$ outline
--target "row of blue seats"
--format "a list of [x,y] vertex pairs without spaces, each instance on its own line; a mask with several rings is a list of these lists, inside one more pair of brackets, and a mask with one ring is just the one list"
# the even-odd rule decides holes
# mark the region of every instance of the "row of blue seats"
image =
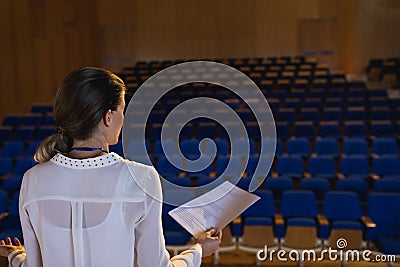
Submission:
[[[368,195],[365,211],[356,193],[344,191],[331,191],[326,193],[322,201],[321,211],[314,194],[306,190],[290,190],[283,192],[278,210],[271,191],[267,190],[259,190],[255,192],[261,199],[242,213],[239,220],[235,220],[228,228],[233,237],[229,245],[231,250],[237,249],[256,253],[267,245],[269,249],[288,249],[301,251],[305,249],[319,251],[326,247],[344,249],[335,243],[339,237],[346,242],[346,249],[356,249],[361,251],[365,249],[372,249],[366,243],[374,243],[376,247],[373,252],[400,255],[400,243],[398,237],[400,233],[399,223],[400,213],[397,207],[400,203],[400,194],[375,192]],[[166,214],[172,208],[164,203],[163,210],[164,230],[167,246],[185,245],[190,240],[190,235]],[[301,235],[303,238],[294,238]]]
[[[358,155],[366,156],[373,155],[381,156],[388,155],[399,155],[400,152],[398,140],[394,138],[376,138],[370,144],[366,139],[356,138],[351,138],[345,139],[340,143],[336,140],[332,138],[321,138],[311,142],[305,138],[292,138],[283,143],[279,138],[275,141],[275,154],[280,155],[284,154],[304,156],[308,156],[312,155],[337,157],[341,155],[353,156]],[[178,148],[183,155],[191,156],[210,155],[213,153],[213,143],[216,147],[216,154],[224,156],[230,154],[231,150],[230,146],[235,147],[243,156],[246,152],[246,147],[249,147],[249,155],[255,155],[260,154],[262,145],[268,149],[272,149],[274,141],[269,139],[265,139],[257,143],[252,140],[243,139],[233,140],[231,144],[224,140],[217,140],[201,142],[201,140],[182,140],[179,145],[173,141],[168,139],[161,141],[162,140],[155,141],[153,145],[146,139],[145,144],[147,151],[151,156],[156,158],[165,155],[178,155]],[[125,154],[129,156],[134,156],[138,155],[136,148],[144,144],[142,141],[138,141],[132,140],[126,148]]]

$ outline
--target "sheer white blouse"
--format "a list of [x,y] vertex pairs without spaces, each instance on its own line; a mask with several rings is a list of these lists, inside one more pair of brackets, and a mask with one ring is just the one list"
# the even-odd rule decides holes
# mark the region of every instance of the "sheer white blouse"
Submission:
[[[9,255],[10,266],[51,267],[83,267],[138,266],[142,267],[193,266],[201,266],[202,248],[198,244],[170,259],[165,243],[161,223],[162,203],[156,199],[161,199],[162,192],[158,175],[154,168],[124,159],[113,152],[99,157],[81,160],[69,158],[59,153],[48,162],[37,165],[25,173],[22,184],[19,207],[26,253],[16,252]],[[141,187],[147,187],[144,191]]]

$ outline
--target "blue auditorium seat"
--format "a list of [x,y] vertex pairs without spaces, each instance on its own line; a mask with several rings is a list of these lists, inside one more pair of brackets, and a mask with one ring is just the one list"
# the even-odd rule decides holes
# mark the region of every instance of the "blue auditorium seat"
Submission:
[[368,145],[366,140],[361,138],[348,138],[343,141],[343,154],[350,156],[351,155],[359,155],[366,156],[369,154],[369,150]]
[[398,157],[388,156],[382,156],[377,158],[373,158],[372,167],[372,171],[376,176],[377,174],[380,178],[387,179],[395,179],[400,180],[400,160]]
[[338,144],[336,140],[332,138],[323,138],[315,140],[314,145],[314,153],[319,156],[324,156],[335,157],[339,156],[340,153]]
[[5,142],[3,145],[1,152],[1,156],[4,157],[17,157],[23,155],[24,151],[24,145],[23,141],[11,141],[9,142]]
[[311,191],[313,192],[316,198],[318,203],[321,204],[323,200],[325,193],[331,190],[329,181],[327,179],[319,178],[314,178],[310,179],[302,179],[299,186],[300,190],[304,190]]
[[365,156],[344,156],[340,158],[339,165],[339,173],[345,176],[341,178],[352,179],[368,179],[370,171],[368,162]]
[[392,155],[393,156],[398,156],[400,152],[399,150],[399,146],[397,140],[393,138],[378,138],[374,140],[373,139],[372,148],[372,153],[379,156],[383,156],[387,155],[388,156]]
[[279,156],[277,159],[276,167],[276,171],[279,175],[280,176],[294,178],[302,178],[304,173],[304,168],[302,160],[300,156]]
[[311,154],[311,146],[309,141],[305,138],[292,138],[294,139],[289,139],[286,144],[286,151],[288,155],[307,157],[308,156]]
[[334,159],[330,157],[314,156],[316,157],[310,157],[308,160],[308,173],[314,178],[320,178],[335,179],[336,177],[336,169]]

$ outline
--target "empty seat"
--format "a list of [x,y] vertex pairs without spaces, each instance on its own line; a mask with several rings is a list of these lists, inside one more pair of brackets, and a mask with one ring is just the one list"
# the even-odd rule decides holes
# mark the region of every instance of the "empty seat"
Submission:
[[308,172],[312,177],[317,178],[325,178],[332,179],[336,178],[336,169],[334,160],[330,157],[321,157],[317,156],[315,157],[310,157],[308,160]]
[[20,126],[16,128],[14,134],[14,140],[24,141],[33,140],[35,139],[36,133],[36,129],[32,126]]
[[381,156],[383,157],[374,158],[372,164],[372,172],[382,178],[391,179],[400,179],[400,160],[398,157],[386,156]]
[[371,121],[370,131],[370,135],[374,137],[394,137],[395,135],[395,130],[391,121],[385,120],[383,121]]
[[316,135],[315,132],[314,123],[310,121],[298,121],[300,122],[295,122],[294,127],[294,136],[298,137],[296,138],[301,138],[314,139]]
[[366,125],[364,121],[346,121],[344,124],[344,131],[343,129],[344,136],[346,136],[348,138],[367,138],[368,136],[368,130]]
[[361,201],[361,202],[365,202],[368,194],[368,187],[365,181],[360,179],[339,179],[336,183],[336,190],[343,191],[348,191],[357,193]]
[[336,140],[332,138],[323,138],[315,140],[314,147],[314,151],[316,155],[320,156],[324,156],[337,157],[339,154],[339,148],[338,144]]
[[8,175],[12,175],[11,174],[13,170],[13,162],[12,158],[8,157],[0,157],[0,176]]
[[293,178],[299,178],[303,177],[304,172],[304,168],[302,160],[300,156],[281,156],[277,158],[276,168],[276,172],[281,176]]
[[300,182],[300,189],[303,190],[312,191],[314,194],[319,204],[320,203],[321,204],[323,200],[325,193],[331,190],[329,181],[326,179],[316,178],[312,178],[314,179],[302,179]]
[[373,187],[373,191],[376,192],[385,192],[400,193],[400,180],[381,179],[374,181]]
[[346,156],[340,158],[339,167],[339,172],[342,177],[340,178],[357,179],[367,179],[369,176],[369,171],[370,173],[368,161],[365,156]]
[[398,156],[400,151],[399,152],[399,147],[396,139],[392,138],[378,138],[373,141],[372,146],[372,153],[379,156],[389,155]]
[[364,107],[357,106],[355,107],[348,107],[347,110],[346,115],[345,117],[347,121],[366,121],[368,118],[368,114]]
[[333,121],[340,122],[344,120],[344,118],[343,111],[341,107],[326,107],[322,113],[322,120],[327,121]]
[[282,196],[283,192],[294,189],[294,185],[292,179],[285,177],[274,178],[272,177],[268,177],[265,181],[264,183],[264,187],[266,190],[270,190],[273,194],[276,203],[279,204]]
[[30,126],[38,126],[43,124],[43,115],[41,113],[37,113],[33,114],[34,113],[26,115],[23,118],[23,125]]
[[4,157],[17,157],[23,155],[24,151],[24,143],[21,141],[11,141],[9,142],[5,142],[3,145],[1,152],[1,156]]
[[365,139],[357,138],[348,138],[343,141],[343,153],[346,155],[361,155],[365,156],[368,155],[369,151],[367,142]]
[[376,228],[372,240],[374,244],[377,248],[379,253],[394,255],[400,256],[400,209],[398,208],[400,205],[400,194],[375,192],[368,195],[367,210],[367,216],[376,224]]
[[342,138],[342,135],[340,127],[337,122],[329,121],[322,121],[319,126],[319,128],[318,135],[321,137],[325,137],[332,138],[337,140]]
[[320,116],[318,108],[312,107],[304,108],[302,108],[300,112],[300,120],[303,121],[310,121],[314,123],[314,124],[319,122],[320,120]]
[[22,123],[22,117],[19,115],[11,114],[9,114],[5,116],[3,122],[3,126],[9,126],[13,127],[20,126]]
[[286,146],[286,150],[287,154],[291,155],[295,155],[305,157],[310,155],[311,153],[311,147],[310,143],[307,139],[303,138],[294,138],[288,140]]

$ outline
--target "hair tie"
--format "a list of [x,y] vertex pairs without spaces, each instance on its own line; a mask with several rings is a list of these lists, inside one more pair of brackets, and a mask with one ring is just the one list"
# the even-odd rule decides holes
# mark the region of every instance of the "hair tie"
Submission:
[[63,135],[64,135],[64,131],[59,127],[57,127],[57,130],[58,134]]

